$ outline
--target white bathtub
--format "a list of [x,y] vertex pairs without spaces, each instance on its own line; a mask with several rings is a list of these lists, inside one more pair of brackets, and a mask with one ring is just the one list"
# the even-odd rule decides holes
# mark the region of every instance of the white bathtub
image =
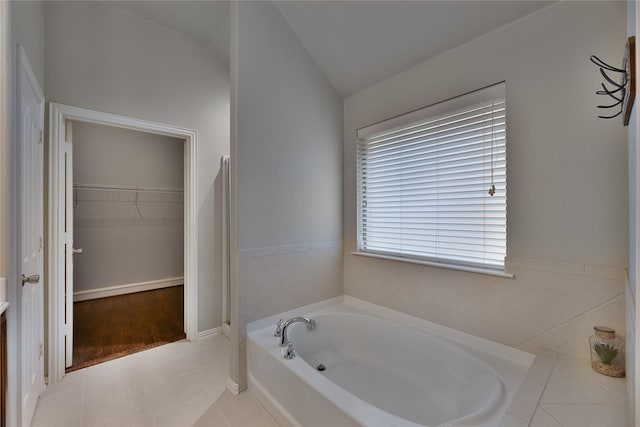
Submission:
[[[296,359],[285,360],[274,336],[275,317],[250,326],[247,343],[249,387],[281,424],[312,426],[487,426],[498,425],[510,400],[533,360],[532,355],[351,298],[345,297],[346,301],[315,311],[283,313],[282,318],[303,314],[316,320],[316,329],[308,330],[301,322],[290,326],[288,336],[295,349]],[[327,368],[321,372],[315,368],[321,364]]]

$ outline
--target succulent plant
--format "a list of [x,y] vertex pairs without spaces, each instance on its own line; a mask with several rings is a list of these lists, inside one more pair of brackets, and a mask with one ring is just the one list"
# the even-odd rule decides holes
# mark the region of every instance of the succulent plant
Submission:
[[593,347],[594,352],[595,352],[601,361],[601,362],[605,364],[610,365],[615,358],[618,354],[618,349],[608,344],[602,343],[596,343]]

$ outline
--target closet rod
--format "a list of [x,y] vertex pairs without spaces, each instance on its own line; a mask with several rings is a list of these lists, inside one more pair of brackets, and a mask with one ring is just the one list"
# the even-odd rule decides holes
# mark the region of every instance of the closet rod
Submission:
[[110,191],[119,192],[134,192],[157,193],[183,193],[185,190],[178,188],[144,187],[128,186],[105,185],[83,184],[78,184],[73,185],[74,190]]

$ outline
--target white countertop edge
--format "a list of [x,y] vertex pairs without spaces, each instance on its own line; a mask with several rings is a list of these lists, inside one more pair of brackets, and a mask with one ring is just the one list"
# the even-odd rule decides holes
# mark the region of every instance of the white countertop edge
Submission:
[[9,306],[9,303],[7,302],[0,302],[0,314],[4,313]]

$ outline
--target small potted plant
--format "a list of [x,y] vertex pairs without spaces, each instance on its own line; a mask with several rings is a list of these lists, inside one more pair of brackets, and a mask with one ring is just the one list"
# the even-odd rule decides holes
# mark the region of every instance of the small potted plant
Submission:
[[590,338],[591,356],[592,368],[597,372],[608,376],[617,377],[624,377],[625,373],[624,366],[624,346],[621,340],[616,337],[614,329],[603,326],[594,326],[595,335]]

